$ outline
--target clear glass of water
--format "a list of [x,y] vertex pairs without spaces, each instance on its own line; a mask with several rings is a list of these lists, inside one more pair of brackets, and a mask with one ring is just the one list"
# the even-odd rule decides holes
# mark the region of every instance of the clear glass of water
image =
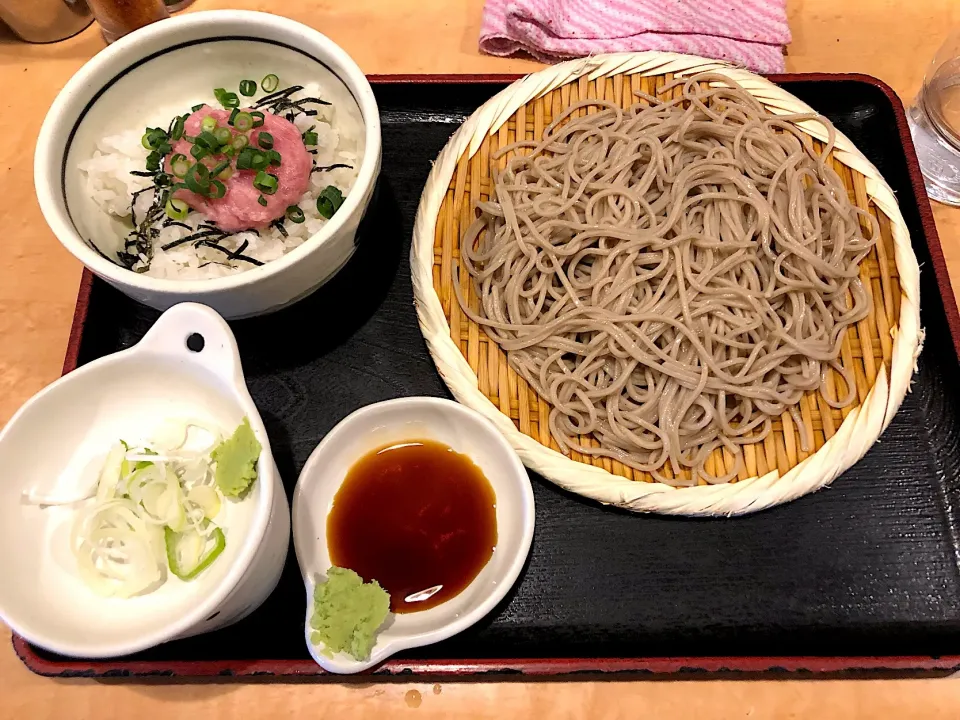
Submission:
[[907,111],[908,122],[925,182],[926,189],[930,198],[951,205],[960,206],[960,29],[952,33],[935,56],[925,76],[924,83],[913,104]]

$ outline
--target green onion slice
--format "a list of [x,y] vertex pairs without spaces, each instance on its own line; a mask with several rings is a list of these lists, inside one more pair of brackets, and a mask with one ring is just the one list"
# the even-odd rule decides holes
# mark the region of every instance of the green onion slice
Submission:
[[265,121],[265,116],[263,112],[259,111],[253,111],[249,114],[254,118],[253,127],[256,128],[261,127]]
[[266,154],[253,150],[252,152],[250,165],[252,169],[259,171],[265,170],[270,165],[269,159]]
[[162,159],[162,155],[157,151],[154,150],[149,153],[146,159],[146,168],[148,171],[155,172],[159,170]]
[[344,201],[344,197],[339,189],[332,185],[328,185],[321,192],[317,199],[317,209],[320,215],[329,220],[342,205]]
[[207,195],[210,187],[209,172],[205,165],[201,163],[196,163],[189,170],[184,179],[188,189],[198,194]]
[[209,171],[209,176],[212,178],[216,178],[220,176],[226,169],[230,168],[231,164],[229,160],[219,162],[214,168]]
[[313,146],[317,145],[318,141],[318,134],[315,132],[306,132],[303,136],[303,141],[305,145],[309,145]]
[[282,157],[280,153],[274,150],[271,150],[266,153],[268,160],[270,166],[280,166],[282,161]]
[[265,132],[259,132],[257,139],[257,143],[262,149],[269,150],[273,148],[274,143],[274,139],[271,133]]
[[184,116],[178,116],[174,121],[170,133],[170,139],[174,141],[180,140],[183,135],[185,119]]
[[168,136],[166,132],[159,128],[147,128],[140,142],[144,148],[150,150],[157,150],[168,141]]
[[217,127],[217,121],[215,117],[208,115],[201,120],[201,127],[202,131],[211,132]]
[[196,139],[195,144],[200,146],[209,151],[214,152],[219,150],[220,144],[216,136],[212,132],[204,131]]
[[261,82],[261,86],[264,91],[269,93],[275,91],[279,86],[279,79],[277,75],[273,74],[269,74],[263,78]]
[[189,530],[183,533],[178,533],[165,526],[164,531],[164,538],[167,561],[171,572],[180,579],[186,581],[192,580],[210,566],[222,553],[226,544],[224,535],[220,527],[215,527],[209,537],[205,538],[195,530]]
[[258,203],[263,206],[267,206],[268,205],[268,201],[266,199],[262,194],[258,198]]
[[240,82],[239,87],[240,94],[246,97],[252,97],[256,93],[257,87],[257,83],[252,80],[245,79]]
[[216,129],[213,133],[219,145],[227,145],[231,143],[233,135],[229,129],[221,127]]
[[167,202],[165,206],[165,212],[168,217],[174,220],[180,221],[185,219],[189,212],[189,207],[186,202],[171,197]]
[[223,197],[226,193],[225,185],[219,180],[215,179],[210,181],[211,190],[208,192],[208,196],[212,199],[218,199]]
[[254,187],[266,195],[271,195],[275,193],[278,187],[278,181],[277,177],[262,170],[256,174],[253,183]]
[[286,217],[291,221],[297,224],[302,224],[305,220],[305,216],[303,211],[298,205],[291,205],[286,210]]
[[185,177],[190,168],[191,164],[186,156],[181,153],[176,153],[170,160],[170,168],[173,175],[181,179]]
[[253,128],[254,124],[253,116],[249,113],[240,111],[234,119],[234,127],[240,132],[246,132]]
[[201,103],[191,107],[191,111],[193,112],[197,112],[198,111],[204,107],[205,103]]
[[197,160],[201,160],[209,155],[210,153],[208,150],[198,144],[196,144],[191,147],[190,154]]
[[239,107],[239,98],[236,93],[229,92],[223,88],[216,88],[214,91],[214,95],[216,99],[224,108],[229,109]]
[[[248,170],[252,169],[252,160],[255,152],[252,148],[244,147],[240,151],[237,157],[237,164],[236,166],[238,170]],[[237,136],[241,138],[246,136]]]

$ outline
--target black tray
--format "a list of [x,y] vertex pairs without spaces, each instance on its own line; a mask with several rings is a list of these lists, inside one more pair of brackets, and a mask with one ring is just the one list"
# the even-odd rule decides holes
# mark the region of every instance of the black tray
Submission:
[[[784,506],[740,519],[701,520],[635,515],[599,507],[534,476],[537,526],[528,565],[508,598],[477,626],[443,643],[409,652],[379,668],[378,673],[457,674],[480,672],[560,673],[582,671],[847,671],[944,672],[960,667],[960,424],[960,407],[947,379],[960,373],[949,327],[957,314],[899,102],[889,89],[870,78],[784,76],[775,80],[833,120],[879,168],[898,195],[922,269],[922,322],[928,333],[913,391],[883,437],[864,459],[825,490]],[[297,305],[269,317],[233,323],[249,388],[262,415],[289,496],[306,457],[341,418],[365,404],[405,395],[447,395],[419,333],[407,261],[414,214],[432,161],[461,121],[505,84],[505,78],[416,78],[381,78],[375,86],[383,120],[383,170],[375,203],[365,222],[357,255],[326,287]],[[201,637],[175,642],[127,658],[95,663],[56,657],[15,638],[16,649],[32,671],[61,675],[319,675],[323,672],[308,657],[303,638],[304,595],[292,548],[279,588],[259,610],[239,624]],[[82,287],[66,370],[134,344],[159,316],[88,275]]]

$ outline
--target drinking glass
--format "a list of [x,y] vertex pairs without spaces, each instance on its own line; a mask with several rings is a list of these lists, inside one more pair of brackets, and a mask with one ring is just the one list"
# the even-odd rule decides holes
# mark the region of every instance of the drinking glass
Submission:
[[960,28],[951,34],[937,53],[927,71],[923,85],[914,102],[907,112],[908,122],[923,175],[927,192],[930,198],[951,205],[960,206]]

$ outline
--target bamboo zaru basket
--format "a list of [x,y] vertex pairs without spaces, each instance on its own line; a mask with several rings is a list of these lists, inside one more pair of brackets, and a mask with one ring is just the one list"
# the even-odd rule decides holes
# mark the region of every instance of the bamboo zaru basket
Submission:
[[[873,297],[870,315],[847,331],[840,360],[854,373],[857,395],[853,404],[840,410],[831,408],[818,391],[807,393],[800,402],[800,415],[814,440],[814,452],[802,452],[798,426],[786,412],[763,441],[745,446],[738,478],[729,483],[678,488],[654,481],[651,476],[610,459],[561,452],[548,427],[549,406],[508,364],[506,354],[461,310],[452,285],[462,235],[473,219],[476,200],[489,198],[492,172],[505,164],[507,157],[491,162],[493,152],[520,139],[540,139],[553,118],[572,103],[585,98],[607,99],[627,108],[636,101],[635,90],[653,94],[673,79],[709,71],[732,78],[775,114],[813,113],[812,109],[766,79],[723,63],[684,55],[654,52],[607,55],[559,64],[515,82],[478,109],[453,136],[439,156],[424,189],[414,231],[411,265],[419,321],[437,368],[456,399],[489,417],[505,435],[528,467],[571,492],[631,510],[687,515],[732,515],[752,512],[797,498],[825,486],[862,457],[887,426],[907,392],[920,347],[918,267],[907,229],[892,191],[872,164],[839,132],[831,158],[854,203],[872,213],[880,223],[881,240],[862,263],[859,274]],[[709,458],[706,470],[714,475],[734,470],[734,456],[720,448]],[[809,121],[797,125],[818,144],[827,139],[822,125]],[[462,272],[459,280],[469,302],[478,303],[470,279]],[[828,390],[844,391],[844,381],[835,373],[828,380]],[[598,445],[593,437],[581,437],[582,444]]]

